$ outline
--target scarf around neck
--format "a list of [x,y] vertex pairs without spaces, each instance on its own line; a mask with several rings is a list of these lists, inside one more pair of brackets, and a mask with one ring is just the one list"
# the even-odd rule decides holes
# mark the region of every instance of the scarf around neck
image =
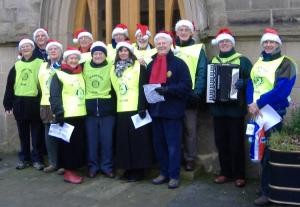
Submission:
[[129,59],[125,60],[118,60],[120,61],[116,62],[115,67],[115,73],[118,78],[122,77],[123,73],[126,69],[132,65],[133,65],[133,61],[132,59]]
[[159,84],[166,83],[167,77],[167,56],[165,55],[157,55],[153,63],[152,68],[152,69],[149,82],[151,84]]

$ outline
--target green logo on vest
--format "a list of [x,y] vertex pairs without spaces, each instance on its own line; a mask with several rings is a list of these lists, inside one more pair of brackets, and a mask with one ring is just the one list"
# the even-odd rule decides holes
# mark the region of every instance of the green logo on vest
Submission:
[[92,87],[94,88],[98,88],[100,84],[98,80],[93,80],[92,83]]
[[120,92],[121,95],[125,95],[127,93],[128,89],[126,84],[122,83],[119,88]]
[[84,91],[82,88],[80,88],[76,91],[76,95],[80,98],[78,99],[83,100],[85,98]]
[[259,86],[263,84],[264,82],[263,78],[261,77],[256,76],[255,78],[254,76],[253,82],[255,86]]

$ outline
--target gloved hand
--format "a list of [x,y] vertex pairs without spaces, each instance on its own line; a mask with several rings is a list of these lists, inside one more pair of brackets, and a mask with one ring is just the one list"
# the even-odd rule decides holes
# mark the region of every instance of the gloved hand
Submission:
[[138,113],[141,119],[144,119],[146,116],[146,111],[145,110],[142,110],[138,111]]
[[63,114],[57,114],[56,116],[55,114],[55,119],[56,123],[57,123],[62,127],[64,124],[64,118]]
[[155,88],[155,90],[158,94],[162,95],[166,95],[168,92],[168,87],[166,86],[160,86],[162,87]]
[[237,90],[241,90],[244,86],[244,80],[242,79],[238,79],[236,83],[235,82],[235,87]]

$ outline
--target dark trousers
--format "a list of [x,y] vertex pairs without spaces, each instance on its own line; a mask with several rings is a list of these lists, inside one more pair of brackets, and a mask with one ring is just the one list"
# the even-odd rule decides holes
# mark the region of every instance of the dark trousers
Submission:
[[180,148],[181,144],[182,130],[183,126],[182,119],[175,119],[157,118],[153,118],[153,141],[156,157],[159,162],[160,166],[160,171],[161,175],[174,179],[179,179],[180,173],[181,150]]
[[48,156],[48,160],[49,164],[54,166],[55,167],[59,166],[58,165],[57,160],[58,149],[58,145],[59,141],[58,138],[51,136],[47,133],[49,133],[50,123],[46,123],[48,124],[44,124],[44,129],[45,135],[44,133],[45,138],[46,150],[47,148]]
[[[23,161],[42,162],[42,157],[41,142],[43,137],[42,132],[42,122],[38,120],[17,120],[17,125],[20,141],[21,148],[19,154],[19,158],[22,162]],[[31,153],[30,150],[31,147],[32,147]],[[31,135],[31,139],[30,141],[30,137]]]
[[106,173],[111,172],[113,167],[113,161],[112,157],[113,151],[113,131],[115,123],[115,117],[113,116],[98,117],[88,116],[86,119],[87,144],[88,146],[88,166],[90,171],[97,172],[100,170]]
[[245,154],[244,143],[244,117],[214,117],[214,124],[215,142],[219,155],[219,159],[221,170],[220,175],[231,177],[244,179],[245,175],[245,157],[244,152]]

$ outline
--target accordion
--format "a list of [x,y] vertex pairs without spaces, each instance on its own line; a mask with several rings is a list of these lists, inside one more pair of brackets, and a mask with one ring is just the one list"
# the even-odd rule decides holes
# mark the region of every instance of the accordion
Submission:
[[240,76],[240,69],[239,65],[231,64],[209,64],[207,68],[207,92],[206,101],[207,103],[226,102],[237,101],[239,98],[238,91],[235,87],[235,85]]

